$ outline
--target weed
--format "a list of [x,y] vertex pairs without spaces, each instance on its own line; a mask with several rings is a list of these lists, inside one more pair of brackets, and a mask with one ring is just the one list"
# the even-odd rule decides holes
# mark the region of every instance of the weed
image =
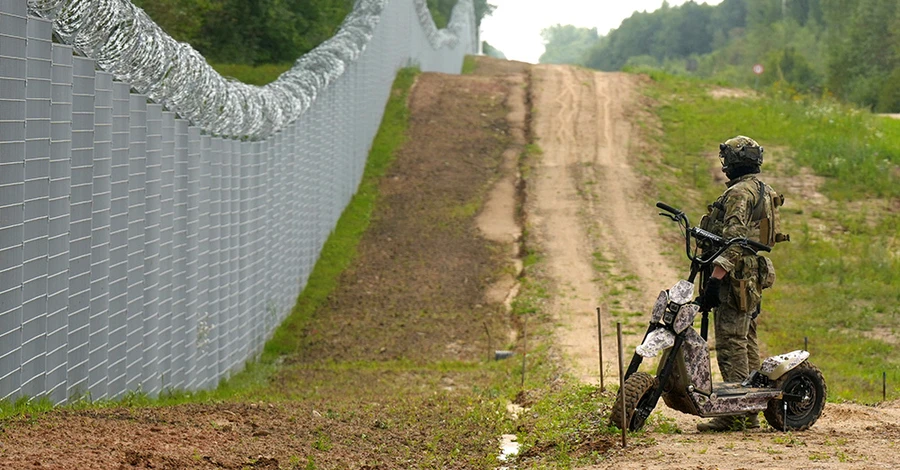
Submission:
[[682,434],[682,429],[677,424],[673,418],[666,417],[659,412],[656,412],[651,415],[651,418],[648,424],[654,431],[663,434]]
[[12,418],[18,418],[29,417],[49,411],[53,409],[53,404],[46,396],[33,399],[24,395],[11,402],[8,400],[0,400],[0,420]]
[[788,432],[781,435],[776,436],[772,439],[774,443],[783,445],[787,447],[804,446],[805,442],[801,440],[790,432]]
[[313,448],[320,451],[328,451],[333,447],[330,436],[320,431],[317,432],[317,437],[313,444]]

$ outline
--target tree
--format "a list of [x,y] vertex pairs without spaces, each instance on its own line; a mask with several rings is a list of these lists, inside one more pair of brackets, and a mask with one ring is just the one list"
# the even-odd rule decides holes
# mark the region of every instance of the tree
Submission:
[[566,64],[583,64],[587,51],[597,43],[599,38],[596,28],[580,28],[570,25],[562,25],[558,24],[542,30],[541,35],[544,41],[545,51],[539,59],[539,63]]
[[[334,35],[356,2],[352,0],[133,0],[136,6],[143,8],[154,21],[176,40],[189,43],[211,62],[255,65],[292,62]],[[438,26],[445,26],[458,0],[427,0]],[[473,0],[477,22],[496,8],[485,0]]]
[[870,107],[877,108],[879,95],[883,95],[883,84],[900,64],[896,53],[900,37],[896,31],[899,10],[894,0],[841,0],[839,5],[848,9],[843,12],[843,18],[836,6],[826,3],[827,16],[835,25],[829,49],[828,74],[828,87],[840,96],[853,102]]
[[474,6],[477,26],[480,26],[481,22],[485,16],[489,16],[493,13],[496,8],[496,6],[488,3],[488,0],[474,0]]
[[612,30],[603,41],[599,41],[587,54],[586,65],[602,70],[618,70],[626,64],[632,56],[651,56],[661,63],[669,59],[685,59],[691,56],[710,52],[712,48],[715,28],[711,25],[715,7],[690,1],[678,7],[670,7],[665,2],[662,8],[651,13],[637,12],[622,22],[619,28]]

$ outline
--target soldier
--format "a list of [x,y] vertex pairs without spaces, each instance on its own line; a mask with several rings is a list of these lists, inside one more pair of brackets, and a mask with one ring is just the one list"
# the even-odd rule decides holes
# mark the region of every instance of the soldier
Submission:
[[[733,245],[713,262],[714,268],[699,299],[703,312],[715,308],[714,315],[717,361],[725,382],[742,383],[752,370],[759,370],[760,362],[757,335],[757,323],[762,289],[770,286],[774,281],[774,270],[770,260],[738,245]],[[753,139],[743,136],[737,136],[719,145],[722,170],[728,178],[727,189],[709,208],[709,212],[701,221],[701,227],[727,239],[745,237],[771,246],[787,237],[777,233],[777,207],[783,204],[783,198],[757,178],[763,159],[763,148]],[[718,417],[697,426],[700,431],[724,431],[759,427],[758,413],[751,413],[744,417]]]

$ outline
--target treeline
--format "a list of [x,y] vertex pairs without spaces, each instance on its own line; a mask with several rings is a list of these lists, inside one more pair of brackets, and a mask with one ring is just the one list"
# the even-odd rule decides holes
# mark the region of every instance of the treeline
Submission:
[[[354,0],[133,0],[134,4],[145,10],[151,18],[175,39],[192,44],[209,62],[253,65],[289,63],[334,35],[346,16],[353,8]],[[427,0],[438,28],[446,26],[457,0]],[[485,0],[474,0],[477,21],[492,12],[494,7]]]
[[[558,25],[543,31],[546,50],[541,62],[563,61],[609,71],[632,67],[649,67],[721,80],[740,85],[776,85],[807,93],[829,93],[851,102],[882,112],[900,112],[900,3],[895,0],[725,0],[716,7],[691,1],[675,8],[665,4],[656,11],[635,13],[607,35],[599,37],[595,30]],[[762,64],[765,72],[758,77],[751,72],[754,64]]]
[[175,39],[189,43],[211,62],[259,65],[263,64],[292,62],[333,35],[353,6],[353,0],[132,0],[135,4],[145,10],[153,20]]

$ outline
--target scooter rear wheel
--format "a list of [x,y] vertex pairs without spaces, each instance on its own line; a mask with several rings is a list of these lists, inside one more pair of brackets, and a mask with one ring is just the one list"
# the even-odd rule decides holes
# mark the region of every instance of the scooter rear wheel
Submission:
[[795,368],[788,372],[776,381],[776,387],[781,389],[784,394],[800,398],[792,400],[771,400],[763,413],[770,426],[781,431],[800,431],[805,430],[812,426],[821,415],[824,408],[827,392],[827,388],[821,371],[811,363],[805,361]]
[[[633,431],[641,429],[644,424],[645,420],[634,412],[643,405],[648,399],[658,383],[657,379],[644,372],[634,372],[625,382],[624,389],[624,393],[619,393],[618,397],[613,407],[609,420],[610,426],[615,426],[621,428],[624,422],[628,423],[628,430]],[[623,406],[622,401],[624,397],[624,408],[626,414],[623,421]]]

